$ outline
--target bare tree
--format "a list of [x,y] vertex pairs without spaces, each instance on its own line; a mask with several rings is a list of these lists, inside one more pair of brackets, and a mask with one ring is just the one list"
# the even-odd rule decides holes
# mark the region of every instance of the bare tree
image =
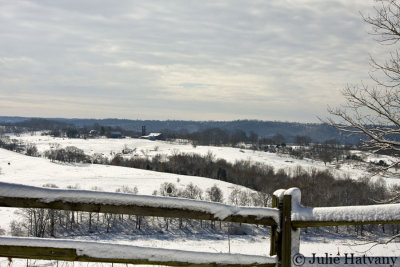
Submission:
[[381,171],[389,171],[392,167],[397,167],[400,163],[400,55],[397,46],[400,39],[400,0],[376,0],[375,12],[374,16],[363,16],[364,21],[372,26],[372,33],[378,42],[389,46],[393,51],[389,52],[389,56],[387,60],[383,62],[379,62],[371,57],[371,63],[373,70],[370,75],[374,85],[370,86],[364,84],[353,86],[347,86],[343,91],[343,95],[346,100],[345,104],[336,108],[329,108],[328,111],[333,117],[328,119],[328,123],[343,131],[364,136],[360,143],[367,149],[374,152],[385,152],[395,157],[389,166],[382,167]]
[[[119,193],[132,194],[136,195],[138,194],[138,190],[137,186],[132,187],[134,188],[124,185],[116,189],[116,192]],[[141,216],[136,215],[136,228],[139,229],[140,229]],[[123,222],[124,218],[124,214],[119,214],[120,221]],[[131,215],[130,216],[129,214],[128,219],[131,219]]]
[[[393,156],[393,159],[388,166],[380,166],[378,172],[389,172],[398,175],[396,170],[400,163],[400,57],[398,45],[400,38],[400,0],[376,0],[375,15],[363,16],[364,21],[373,27],[371,33],[375,38],[378,43],[386,45],[392,50],[388,52],[388,58],[382,62],[372,57],[370,59],[372,70],[370,77],[373,85],[362,84],[353,86],[347,86],[342,93],[346,100],[344,105],[336,108],[329,108],[328,111],[334,117],[328,119],[328,123],[338,129],[349,133],[362,135],[361,144],[365,149],[374,152],[383,152]],[[400,199],[400,191],[393,191],[394,197],[384,202],[398,202]],[[389,242],[398,236],[394,235],[388,242]],[[362,226],[360,229],[362,235]]]
[[240,193],[241,191],[239,187],[234,187],[231,192],[229,196],[229,203],[234,204],[232,205],[239,206],[240,204]]
[[190,183],[189,183],[181,193],[180,195],[185,198],[192,199],[202,199],[202,194],[203,192],[201,188],[196,185],[195,186],[192,182]]

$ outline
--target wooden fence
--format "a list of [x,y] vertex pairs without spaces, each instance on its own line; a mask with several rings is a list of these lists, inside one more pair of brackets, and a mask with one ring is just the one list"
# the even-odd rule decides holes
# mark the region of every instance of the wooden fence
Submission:
[[367,205],[363,206],[322,207],[305,207],[301,205],[301,191],[297,188],[293,188],[286,190],[277,190],[274,194],[274,201],[281,211],[281,231],[278,235],[281,240],[277,246],[278,262],[282,267],[291,266],[295,255],[299,252],[300,240],[300,228],[311,227],[329,226],[352,225],[381,224],[389,224],[400,223],[400,204]]
[[[121,214],[131,214],[145,216],[170,217],[254,224],[271,226],[276,230],[279,223],[279,209],[273,208],[239,207],[212,202],[165,197],[147,196],[79,190],[68,190],[44,188],[4,183],[0,183],[0,207],[39,208]],[[264,257],[252,255],[213,253],[181,251],[177,250],[148,248],[91,242],[82,242],[67,240],[35,238],[22,238],[0,237],[0,257],[39,259],[53,259],[70,261],[103,262],[162,265],[173,266],[276,266],[277,256]]]
[[296,188],[285,190],[278,190],[274,193],[272,201],[272,208],[238,207],[212,202],[163,197],[135,195],[77,190],[52,189],[4,183],[0,183],[0,206],[5,207],[36,208],[43,208],[64,210],[165,217],[171,217],[266,225],[271,227],[271,239],[270,256],[261,256],[237,254],[211,253],[149,248],[123,245],[55,239],[0,237],[0,257],[40,259],[53,259],[71,261],[104,262],[177,266],[281,266],[286,267],[291,266],[293,256],[299,251],[300,239],[300,228],[309,227],[346,225],[400,223],[400,204],[317,208],[304,207],[300,204],[301,198],[300,190]]

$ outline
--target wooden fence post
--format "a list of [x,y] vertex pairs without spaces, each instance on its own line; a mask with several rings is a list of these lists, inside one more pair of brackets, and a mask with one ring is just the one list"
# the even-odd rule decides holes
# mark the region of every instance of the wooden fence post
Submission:
[[276,190],[273,194],[272,201],[272,208],[278,208],[279,210],[279,215],[280,219],[278,225],[274,226],[271,227],[271,240],[270,255],[277,255],[277,267],[283,266],[281,265],[282,259],[282,225],[283,219],[282,215],[283,203],[283,198],[285,191],[284,189],[278,189],[280,190]]
[[282,227],[281,231],[282,235],[282,244],[281,242],[282,248],[281,247],[282,252],[282,258],[281,262],[283,267],[290,267],[291,265],[291,205],[292,207],[291,202],[292,196],[290,195],[285,195],[283,200],[282,219]]
[[[279,236],[278,229],[278,225],[274,225],[276,226],[271,226],[270,233],[270,256],[277,255],[277,250],[279,247],[278,240]],[[274,195],[272,197],[272,203],[271,207],[274,208],[279,208],[279,206],[280,202],[278,197]]]
[[292,188],[285,191],[283,199],[282,216],[282,262],[282,267],[290,267],[292,262],[292,257],[299,252],[300,230],[292,227],[292,222],[291,217],[293,208],[299,206],[300,202],[301,194],[299,188]]

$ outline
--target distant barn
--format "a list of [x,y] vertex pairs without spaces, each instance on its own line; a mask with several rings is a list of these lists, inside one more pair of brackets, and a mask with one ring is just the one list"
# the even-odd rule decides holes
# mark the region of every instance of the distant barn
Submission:
[[110,132],[110,138],[124,138],[124,136],[120,133],[122,132],[117,131],[114,131]]
[[161,133],[151,133],[148,135],[142,136],[139,138],[143,139],[154,140],[152,141],[157,140],[165,140],[164,135]]

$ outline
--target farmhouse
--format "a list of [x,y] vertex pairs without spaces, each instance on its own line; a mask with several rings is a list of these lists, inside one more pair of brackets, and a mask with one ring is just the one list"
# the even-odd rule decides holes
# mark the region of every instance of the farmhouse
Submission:
[[99,136],[98,135],[98,134],[96,130],[90,130],[89,134],[87,135],[92,138]]
[[165,140],[164,135],[161,133],[150,133],[150,134],[143,136],[139,137],[142,139],[155,140]]

